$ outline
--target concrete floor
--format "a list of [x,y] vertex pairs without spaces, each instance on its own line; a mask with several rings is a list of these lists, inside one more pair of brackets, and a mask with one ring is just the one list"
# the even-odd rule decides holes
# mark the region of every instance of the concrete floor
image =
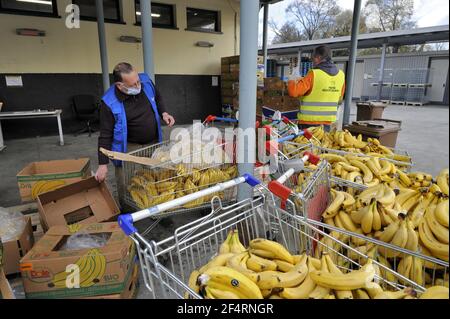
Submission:
[[[449,166],[449,106],[436,106],[410,107],[393,105],[387,107],[383,117],[389,119],[402,120],[402,128],[397,141],[397,148],[408,151],[415,163],[413,170],[424,171],[436,175],[441,169]],[[57,159],[87,157],[91,158],[91,169],[95,171],[97,164],[97,133],[90,137],[83,135],[76,137],[69,135],[65,136],[66,146],[59,146],[57,136],[32,138],[6,141],[7,148],[0,153],[0,207],[7,207],[21,204],[17,186],[16,175],[22,168],[30,162]],[[175,228],[201,216],[199,212],[184,216],[180,216],[173,220],[173,225],[158,225],[151,233],[149,238],[157,240],[171,236]],[[110,167],[108,182],[109,189],[115,196],[116,190],[114,179],[114,169]],[[141,283],[137,298],[150,298],[150,293],[144,286],[141,273]],[[355,120],[357,107],[353,106],[351,114],[351,120]],[[150,225],[151,221],[140,223],[139,228],[144,229]],[[169,129],[165,128],[164,133],[166,140],[170,133]]]

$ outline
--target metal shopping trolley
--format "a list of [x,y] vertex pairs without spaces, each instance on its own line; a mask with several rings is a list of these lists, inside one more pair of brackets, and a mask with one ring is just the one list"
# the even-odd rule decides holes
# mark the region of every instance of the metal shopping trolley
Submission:
[[[356,250],[317,227],[309,223],[307,219],[290,213],[278,207],[269,191],[253,177],[246,175],[187,196],[179,199],[128,215],[119,216],[119,223],[126,234],[130,236],[136,245],[146,288],[152,293],[153,298],[202,298],[188,286],[188,279],[192,271],[204,265],[217,254],[220,245],[225,239],[229,231],[233,229],[239,229],[244,245],[248,245],[250,240],[256,238],[266,238],[283,244],[293,255],[305,252],[313,256],[317,247],[333,252],[346,261],[341,270],[358,269],[362,263],[352,259],[341,253],[336,247],[342,247],[351,251],[360,256],[362,260],[367,260],[367,256]],[[135,229],[134,223],[160,212],[227,188],[232,188],[245,182],[254,187],[260,189],[260,195],[228,206],[223,206],[220,198],[216,197],[211,201],[211,214],[178,228],[171,237],[158,241],[149,241]],[[397,284],[388,280],[381,276],[376,276],[376,280],[383,286],[399,289]],[[401,278],[393,271],[374,261],[374,263],[396,278]],[[318,238],[329,238],[333,245],[327,245]],[[411,281],[412,286],[416,285]]]
[[[384,269],[389,268],[398,271],[402,267],[401,263],[407,258],[411,259],[421,267],[419,274],[415,276],[414,280],[408,278],[403,275],[399,274],[400,278],[397,278],[397,283],[403,286],[410,286],[424,290],[426,285],[442,285],[449,280],[449,262],[430,256],[428,256],[419,251],[412,251],[376,239],[368,236],[356,233],[321,222],[321,216],[328,204],[317,207],[309,205],[315,202],[311,200],[304,202],[304,193],[299,193],[285,185],[283,183],[293,171],[289,171],[284,174],[284,178],[269,183],[269,188],[277,197],[281,198],[284,203],[283,209],[288,213],[297,216],[308,219],[308,223],[324,231],[329,234],[339,234],[339,236],[352,250],[340,246],[340,254],[344,255],[348,258],[360,262],[361,255],[353,253],[356,250],[366,255],[371,254],[371,258],[383,260],[383,267],[382,272],[386,274]],[[339,179],[332,182],[335,188],[354,188],[355,192],[363,191],[367,186]],[[329,165],[321,163],[324,167],[324,174],[329,176]],[[312,179],[310,184],[319,184]],[[387,252],[389,252],[389,258],[385,257]]]

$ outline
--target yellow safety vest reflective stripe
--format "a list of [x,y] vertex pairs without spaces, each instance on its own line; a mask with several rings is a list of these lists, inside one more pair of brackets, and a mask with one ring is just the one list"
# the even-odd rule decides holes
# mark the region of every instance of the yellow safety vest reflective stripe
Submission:
[[345,83],[345,75],[341,70],[334,76],[331,75],[319,69],[314,69],[310,70],[314,73],[314,80],[313,87],[309,95],[300,98],[301,102],[300,110],[298,116],[300,123],[331,123],[336,121],[338,103],[341,98],[342,93],[342,89]]

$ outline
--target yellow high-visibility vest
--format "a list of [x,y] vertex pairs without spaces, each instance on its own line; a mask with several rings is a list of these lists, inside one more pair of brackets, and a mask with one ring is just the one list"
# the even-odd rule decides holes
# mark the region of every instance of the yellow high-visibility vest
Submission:
[[341,70],[334,76],[331,75],[319,69],[313,69],[311,70],[314,74],[314,80],[313,87],[309,95],[300,98],[301,102],[300,110],[298,114],[298,119],[300,123],[306,123],[327,124],[336,122],[338,104],[342,95],[342,90],[345,83],[345,75]]

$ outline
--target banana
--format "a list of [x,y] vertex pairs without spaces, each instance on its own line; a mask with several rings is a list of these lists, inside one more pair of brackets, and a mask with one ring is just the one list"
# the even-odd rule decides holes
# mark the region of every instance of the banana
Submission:
[[338,217],[340,220],[345,229],[349,231],[356,232],[358,228],[353,222],[351,218],[348,214],[343,211],[340,211],[336,217]]
[[277,268],[275,270],[282,272],[287,272],[291,271],[294,267],[294,265],[285,261],[274,259],[273,261],[277,266]]
[[223,253],[225,254],[221,254],[211,259],[206,265],[202,266],[199,270],[200,273],[204,273],[207,269],[214,267],[220,266],[224,266],[227,264],[228,260],[234,256],[236,256],[232,253]]
[[335,199],[332,202],[325,211],[323,215],[324,218],[331,218],[335,216],[339,211],[339,210],[343,203],[345,199],[345,197],[344,192],[341,192],[332,190],[336,195]]
[[247,261],[247,268],[251,270],[256,272],[260,272],[268,270],[270,270],[274,271],[278,269],[278,265],[274,261],[270,260],[251,254]]
[[412,181],[411,180],[406,173],[405,174],[402,170],[398,170],[397,173],[400,180],[406,187],[410,187],[412,185]]
[[442,192],[441,188],[436,184],[434,183],[432,183],[429,189],[429,192],[437,196],[441,196]]
[[402,258],[398,264],[397,271],[400,275],[404,276],[404,277],[409,279],[411,277],[410,274],[413,264],[413,257],[410,255],[409,255],[404,258]]
[[223,254],[232,252],[231,251],[230,244],[231,238],[232,240],[233,231],[229,231],[227,236],[224,242],[220,245],[219,250],[219,254]]
[[[315,289],[307,296],[311,299],[323,299],[331,293],[332,293],[330,289],[330,288],[319,286],[321,285],[316,285]],[[329,273],[329,271],[325,257],[327,255],[326,253],[322,255],[321,262],[321,267],[320,269],[322,272]]]
[[419,224],[419,237],[424,246],[430,251],[433,256],[444,260],[448,262],[449,249],[449,245],[440,243],[434,236],[429,228],[428,223],[427,225],[426,220],[422,220]]
[[255,272],[247,268],[247,260],[248,260],[250,256],[248,252],[244,252],[242,253],[236,254],[229,258],[226,262],[226,267],[233,269],[244,275],[248,278],[254,282],[256,281],[257,275]]
[[370,204],[369,206],[365,206],[357,210],[355,210],[351,211],[350,216],[351,217],[353,222],[357,224],[361,224],[361,221],[365,214],[367,214],[370,207]]
[[419,285],[422,286],[426,283],[425,282],[423,267],[423,262],[422,258],[416,257],[414,257],[410,276],[410,279]]
[[379,184],[377,185],[366,189],[358,195],[358,200],[365,204],[367,204],[371,202],[373,198],[375,198],[379,192],[382,186],[382,184]]
[[418,194],[418,192],[417,190],[409,189],[401,189],[399,194],[396,197],[395,202],[399,204],[397,205],[403,206],[404,203],[409,199],[414,196]]
[[357,167],[351,165],[346,162],[338,162],[338,164],[340,164],[343,169],[349,172],[360,172],[361,170]]
[[275,271],[265,271],[257,274],[257,278],[256,283],[260,289],[286,288],[295,287],[301,284],[304,280],[308,273],[308,267],[304,261],[294,266],[294,268],[288,272],[284,273],[279,272]]
[[449,176],[449,169],[443,169],[439,174],[436,179],[436,182],[442,191],[442,193],[446,195],[447,197],[449,194],[449,186],[448,182]]
[[442,243],[447,244],[449,243],[449,229],[444,226],[443,226],[436,220],[435,215],[436,206],[433,205],[428,207],[426,212],[425,213],[425,220],[428,226],[433,234],[438,240],[438,241]]
[[[394,274],[392,265],[389,262],[389,261],[382,256],[380,255],[379,254],[376,258],[379,263],[387,268],[387,269],[382,268],[384,267],[379,267],[380,269],[380,275],[387,280],[392,283],[396,283],[397,282],[397,278]],[[370,291],[368,291],[371,296],[372,299],[373,297],[370,293]]]
[[371,283],[370,287],[365,288],[365,290],[368,294],[371,299],[374,299],[376,295],[377,295],[384,292],[383,291],[382,287],[378,284],[374,282],[372,283]]
[[373,230],[378,231],[380,230],[382,226],[380,213],[378,211],[377,207],[377,203],[378,202],[374,201],[371,206],[372,211],[373,215],[372,228]]
[[396,196],[394,191],[390,187],[385,184],[383,184],[382,188],[384,189],[383,196],[377,199],[378,202],[386,206],[388,206],[394,203],[395,201]]
[[328,161],[330,163],[339,162],[343,162],[349,164],[348,160],[344,157],[336,154],[330,153],[320,154],[321,159],[324,160]]
[[328,225],[332,226],[336,226],[333,220],[333,218],[324,218],[324,222]]
[[284,246],[276,242],[265,239],[257,238],[259,239],[255,239],[250,242],[250,247],[253,249],[261,250],[265,250],[270,252],[274,254],[276,257],[276,259],[278,259],[294,264],[294,260],[292,255],[288,252]]
[[368,287],[373,280],[375,276],[375,270],[373,266],[372,261],[369,259],[367,263],[359,270],[354,271],[344,274],[338,274],[320,271],[315,271],[311,272],[311,277],[316,284],[325,287],[336,290],[343,290],[345,291],[358,289]]
[[261,292],[257,285],[252,281],[244,275],[235,270],[228,267],[221,266],[217,266],[209,269],[203,274],[199,278],[201,285],[209,286],[210,281],[214,281],[223,285],[228,288],[227,290],[232,292],[236,294],[236,292],[242,294],[248,299],[263,299]]
[[384,229],[381,235],[378,239],[384,242],[390,243],[400,226],[400,220],[397,220],[395,221]]
[[424,293],[420,295],[419,299],[449,299],[449,289],[448,287],[440,286],[433,286],[425,291]]
[[[351,236],[351,241],[353,245],[357,246],[361,246],[365,244],[366,244],[366,240],[363,239],[355,236]],[[364,234],[361,228],[357,228],[359,229],[356,229],[355,233],[362,235],[364,235]]]
[[423,200],[423,196],[419,191],[418,193],[411,197],[402,205],[402,209],[406,212],[414,211],[412,210]]
[[437,205],[435,211],[434,209],[434,214],[437,222],[441,225],[448,228],[449,226],[449,202],[448,198]]
[[358,289],[353,291],[354,293],[354,299],[371,299],[367,292],[365,290],[361,289]]
[[249,251],[250,253],[258,256],[263,258],[270,259],[276,259],[277,257],[275,253],[268,251],[260,249],[250,249]]
[[239,254],[246,251],[246,249],[242,244],[239,239],[239,234],[237,230],[234,230],[230,244],[230,252],[235,254]]
[[[325,261],[329,270],[330,273],[339,275],[343,273],[339,270],[339,269],[333,262],[329,255],[327,254],[325,254]],[[351,291],[349,290],[342,290],[338,291],[335,291],[335,292],[337,299],[353,299],[353,296]]]
[[356,202],[354,197],[350,194],[347,192],[343,192],[345,198],[343,202],[342,203],[342,207],[343,205],[345,209],[346,208],[353,206],[355,203]]
[[410,221],[409,220],[405,223],[407,223],[407,227],[408,235],[407,234],[408,239],[405,248],[411,251],[415,252],[418,250],[419,240],[418,235],[415,230],[414,224]]
[[388,291],[384,291],[381,293],[375,296],[374,299],[403,299],[408,296],[410,296],[415,297],[416,293],[415,292],[412,288],[405,288],[405,289],[393,292]]
[[205,288],[207,295],[213,297],[208,299],[240,299],[240,297],[236,294],[231,291],[217,289],[206,286]]
[[372,231],[374,215],[373,210],[373,202],[361,220],[361,228],[363,232],[367,234],[371,232]]
[[[390,244],[403,248],[405,247],[408,240],[408,233],[406,221],[400,221],[400,225],[397,231],[394,235],[390,243]],[[391,249],[379,247],[379,251],[383,256],[387,258],[391,258],[398,257],[401,253],[397,251],[395,251]]]
[[285,288],[279,293],[280,297],[284,298],[285,299],[304,299],[308,298],[309,294],[314,290],[316,286],[315,282],[311,279],[310,275],[311,271],[314,271],[315,269],[308,256],[307,265],[307,267],[309,270],[307,275],[303,282],[299,285],[295,287],[289,288]]
[[363,173],[363,178],[365,184],[370,183],[373,179],[373,174],[371,170],[361,161],[359,160],[353,159],[349,161],[350,164],[360,169]]
[[[200,274],[201,273],[197,270],[193,270],[190,275],[188,282],[188,286],[195,292],[198,294],[200,291],[200,287],[198,284],[198,278]],[[186,292],[184,296],[186,298],[184,299],[189,299],[190,296],[188,292]]]

